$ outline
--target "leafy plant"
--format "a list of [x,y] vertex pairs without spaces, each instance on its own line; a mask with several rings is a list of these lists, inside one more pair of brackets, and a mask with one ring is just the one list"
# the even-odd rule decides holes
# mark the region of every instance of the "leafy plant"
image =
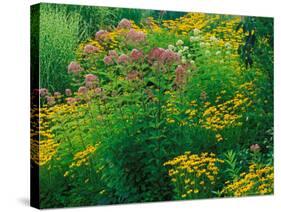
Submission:
[[232,150],[230,150],[225,153],[224,154],[225,159],[224,160],[226,167],[225,172],[229,177],[230,179],[235,180],[239,178],[241,170],[241,168],[237,160],[237,158],[236,153]]

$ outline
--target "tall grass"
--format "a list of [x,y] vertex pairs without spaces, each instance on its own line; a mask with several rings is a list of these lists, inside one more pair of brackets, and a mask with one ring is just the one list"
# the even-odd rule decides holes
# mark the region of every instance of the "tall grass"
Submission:
[[79,34],[79,23],[80,19],[79,15],[73,14],[68,16],[66,10],[60,9],[60,10],[52,8],[46,4],[40,4],[40,39],[39,43],[40,57],[40,87],[47,87],[51,91],[62,91],[69,86],[70,78],[67,73],[67,66],[69,62],[75,58],[75,48],[77,47]]

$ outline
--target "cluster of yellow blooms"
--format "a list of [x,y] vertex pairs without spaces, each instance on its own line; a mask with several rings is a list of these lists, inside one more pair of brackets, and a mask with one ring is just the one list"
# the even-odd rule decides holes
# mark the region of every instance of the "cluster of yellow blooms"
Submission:
[[175,192],[179,199],[184,199],[195,196],[200,197],[204,196],[208,194],[215,183],[216,177],[219,171],[217,164],[224,162],[217,158],[215,154],[211,153],[202,153],[199,155],[195,154],[191,154],[191,152],[185,152],[185,154],[178,156],[171,160],[164,163],[164,166],[172,166],[169,170],[169,175],[172,179],[171,180],[175,188]]
[[75,154],[73,160],[74,162],[71,163],[70,168],[75,167],[79,167],[83,165],[89,165],[89,159],[90,155],[96,151],[96,146],[88,145],[90,146],[87,146],[85,150],[80,151]]
[[[206,129],[212,130],[218,134],[216,136],[218,141],[223,141],[223,137],[218,133],[227,127],[234,126],[239,126],[242,124],[238,120],[242,117],[241,113],[246,111],[246,108],[252,105],[252,100],[245,94],[237,91],[232,99],[226,101],[222,101],[222,96],[218,96],[216,99],[216,105],[213,105],[209,102],[205,102],[202,108],[199,109],[196,100],[194,100],[189,103],[189,108],[185,112],[187,120],[183,120],[181,125],[186,125],[187,123],[191,126],[199,125]],[[168,95],[171,95],[170,101],[165,105],[166,111],[169,115],[166,121],[171,124],[175,123],[175,119],[171,116],[180,114],[179,110],[178,110],[174,101],[173,95],[170,91]],[[249,94],[254,94],[253,89],[253,82],[248,82],[243,84],[239,88],[248,90],[246,91],[251,93]],[[222,91],[222,95],[224,94]]]
[[[232,126],[237,126],[241,125],[241,123],[236,121],[241,117],[241,116],[239,112],[241,111],[245,111],[245,106],[249,105],[251,104],[251,100],[247,97],[242,94],[239,93],[234,96],[234,98],[219,104],[212,106],[208,107],[203,113],[203,120],[199,120],[202,122],[204,128],[213,130],[214,132],[222,130],[227,127]],[[222,97],[219,96],[218,95],[217,99],[218,103],[221,98]]]
[[[94,146],[93,145],[89,145],[83,150],[76,153],[73,157],[73,161],[69,166],[69,170],[65,171],[64,175],[63,175],[64,177],[71,176],[72,178],[75,176],[74,171],[75,168],[78,168],[82,166],[86,166],[90,165],[91,161],[91,155],[96,151],[98,144]],[[92,167],[88,167],[90,172],[88,178],[85,179],[84,183],[88,183],[89,179],[91,179],[92,175],[91,177],[92,171],[91,173]]]
[[38,118],[38,113],[39,115],[39,129],[36,125],[36,123],[32,123],[34,126],[31,127],[31,158],[34,162],[40,166],[44,165],[45,164],[52,159],[52,157],[56,154],[57,148],[59,144],[55,142],[53,138],[54,138],[53,134],[51,132],[49,124],[48,119],[49,112],[47,108],[40,108],[38,112],[38,108],[34,108],[31,114],[32,118]]
[[166,105],[163,105],[162,108],[165,109],[166,113],[167,113],[167,117],[166,119],[167,123],[172,124],[176,122],[176,120],[171,116],[178,115],[180,113],[178,109],[176,108],[175,99],[176,101],[176,96],[174,92],[172,91],[165,91],[165,93],[164,94],[169,97],[167,102]]
[[[33,126],[31,128],[31,159],[37,164],[41,166],[45,164],[53,158],[57,151],[59,144],[58,142],[65,142],[58,137],[54,138],[55,130],[66,131],[65,123],[68,123],[67,131],[80,130],[76,128],[79,123],[70,124],[71,120],[79,120],[80,118],[85,116],[85,109],[87,106],[86,104],[76,105],[61,104],[57,104],[51,107],[44,107],[40,108],[40,115],[38,109],[34,109],[32,112],[32,116],[38,119],[39,115],[39,129],[34,121]],[[53,130],[52,126],[60,126]],[[62,139],[72,139],[66,136]],[[60,157],[58,155],[57,159],[58,161]],[[87,124],[85,119],[86,122],[82,124]],[[64,134],[67,135],[67,133]]]
[[146,19],[146,20],[143,26],[143,29],[142,30],[147,33],[148,31],[157,32],[161,32],[162,30],[162,29],[153,17],[149,17],[147,18]]
[[70,153],[71,151],[72,153],[77,146],[86,146],[87,144],[81,133],[82,129],[84,133],[91,133],[93,128],[89,127],[92,120],[86,117],[92,117],[91,112],[88,104],[57,104],[49,109],[49,122],[54,126],[59,126],[61,127],[51,128],[51,129],[55,134],[57,129],[59,130],[59,134],[65,136],[56,136],[56,140],[61,143],[68,143],[68,146],[64,146],[64,148],[69,148]]
[[174,20],[163,20],[163,26],[173,32],[174,32],[182,34],[187,35],[191,30],[196,29],[200,30],[207,26],[210,20],[209,19],[208,15],[207,15],[203,13],[189,13],[184,16],[181,17]]
[[209,40],[213,37],[219,38],[217,45],[223,47],[227,42],[232,49],[237,50],[242,43],[243,41],[244,36],[245,36],[242,29],[236,29],[239,24],[241,21],[241,17],[237,16],[233,17],[232,17],[227,20],[217,22],[217,26],[212,28],[211,30],[205,33],[204,34],[204,38],[205,40]]
[[82,112],[83,114],[82,110],[86,108],[86,104],[75,105],[63,104],[57,104],[47,110],[49,110],[48,116],[49,120],[54,121],[52,122],[59,121],[57,122],[63,121],[65,117],[68,117],[76,115],[83,115]]
[[199,30],[204,32],[203,40],[200,41],[208,42],[213,39],[216,39],[218,46],[223,47],[227,43],[235,50],[237,50],[239,46],[242,42],[244,36],[243,29],[237,29],[242,17],[237,16],[230,16],[223,20],[221,15],[216,15],[200,13],[187,13],[186,15],[181,17],[174,20],[163,20],[163,26],[172,32],[180,34],[187,35],[195,29]]
[[[241,118],[243,113],[247,111],[249,107],[253,105],[253,99],[256,95],[254,91],[254,85],[252,81],[248,82],[245,82],[244,84],[240,85],[233,98],[226,101],[222,101],[222,96],[218,96],[215,101],[217,105],[212,106],[210,102],[205,102],[204,107],[205,108],[199,121],[199,124],[205,128],[211,130],[216,133],[216,140],[221,141],[224,139],[220,133],[222,130],[228,127],[241,126],[241,121],[239,121]],[[222,91],[221,94],[224,95],[225,91]]]
[[198,104],[196,100],[193,100],[189,102],[189,109],[186,110],[185,113],[188,120],[187,122],[189,125],[190,126],[196,126],[198,121],[198,113],[199,111],[197,107],[198,107]]
[[272,194],[274,189],[273,185],[274,179],[274,173],[273,166],[263,166],[263,167],[257,164],[252,164],[249,168],[249,172],[247,173],[243,173],[241,174],[239,179],[235,180],[232,182],[227,182],[227,186],[223,189],[222,194],[226,196],[235,196],[240,197],[238,196],[257,195]]

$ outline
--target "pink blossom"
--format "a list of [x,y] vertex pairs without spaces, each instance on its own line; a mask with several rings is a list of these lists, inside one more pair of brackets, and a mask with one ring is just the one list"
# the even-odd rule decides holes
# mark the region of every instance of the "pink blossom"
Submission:
[[95,85],[93,81],[85,81],[85,86],[90,89],[94,88]]
[[95,75],[91,74],[87,74],[85,77],[85,81],[91,81],[89,82],[96,81],[98,80],[98,77]]
[[71,98],[67,98],[66,101],[67,103],[71,105],[76,103],[78,100],[75,98],[69,97]]
[[65,89],[65,95],[67,96],[71,96],[72,94],[72,93],[71,89]]
[[105,56],[103,60],[104,62],[104,64],[109,65],[113,64],[114,62],[111,56]]
[[131,70],[133,71],[130,71],[127,75],[126,79],[129,80],[135,80],[139,79],[140,75],[141,74],[137,71],[135,70]]
[[252,144],[250,147],[250,151],[255,152],[259,152],[261,150],[261,146],[260,148],[259,144]]
[[145,40],[145,35],[144,33],[140,31],[138,32],[133,29],[129,29],[131,30],[128,32],[126,37],[128,41],[133,43],[137,43],[141,42]]
[[117,61],[119,64],[124,63],[128,63],[129,61],[129,57],[127,55],[123,54],[121,55],[120,55]]
[[94,92],[95,90],[95,94],[101,94],[102,90],[100,87],[96,87],[98,88],[95,88]]
[[100,31],[96,32],[95,37],[96,40],[101,40],[101,41],[105,39],[107,37],[108,33],[106,30],[98,30]]
[[187,74],[186,69],[182,66],[180,65],[176,68],[175,73],[176,76],[175,81],[176,85],[181,86],[185,84],[186,82]]
[[152,49],[148,55],[148,59],[151,63],[154,59],[155,60],[159,61],[161,57],[161,56],[165,51],[165,49],[156,47]]
[[108,55],[109,56],[112,58],[117,59],[118,59],[118,53],[114,50],[109,50]]
[[42,89],[39,89],[39,93],[41,97],[43,97],[47,95],[48,95],[48,89],[44,88],[40,88]]
[[88,91],[88,89],[86,87],[82,86],[80,88],[79,86],[78,93],[80,95],[86,95]]
[[131,23],[127,18],[126,20],[125,18],[121,20],[118,25],[117,28],[130,29],[131,27]]
[[90,44],[89,44],[85,46],[84,49],[84,53],[91,54],[89,53],[94,53],[99,51],[99,48]]
[[80,65],[80,64],[74,61],[72,61],[68,66],[68,73],[72,73],[76,74],[82,71],[83,70]]
[[55,103],[55,98],[51,96],[48,96],[46,97],[47,103],[50,107],[51,106],[55,104],[56,102]]
[[59,92],[54,92],[54,97],[56,98],[60,98],[61,97],[61,93]]
[[133,49],[130,54],[131,59],[134,61],[136,61],[143,57],[143,53],[139,50],[135,49]]
[[172,63],[179,62],[180,58],[180,56],[176,53],[173,51],[169,49],[166,49],[160,56],[160,61],[163,63],[167,63],[171,64]]

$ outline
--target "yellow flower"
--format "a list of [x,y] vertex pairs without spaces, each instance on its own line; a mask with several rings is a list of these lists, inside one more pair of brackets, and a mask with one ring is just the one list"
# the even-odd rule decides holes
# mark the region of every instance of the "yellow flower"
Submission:
[[64,177],[68,176],[69,175],[69,171],[67,171],[64,173]]
[[241,173],[240,178],[235,180],[231,183],[228,182],[222,192],[224,194],[228,196],[243,196],[251,194],[269,194],[273,192],[273,167],[271,166],[267,166],[261,167],[256,164],[252,164],[249,168],[249,172],[247,173]]
[[172,177],[171,181],[177,189],[175,189],[179,192],[178,195],[189,194],[191,189],[195,193],[199,193],[199,189],[203,191],[206,189],[205,184],[212,185],[215,183],[216,178],[218,174],[219,169],[217,166],[218,163],[223,163],[223,161],[217,158],[214,153],[209,154],[204,152],[199,155],[195,154],[191,154],[191,152],[185,152],[185,154],[177,156],[171,160],[164,163],[164,166],[172,166],[169,170],[169,176],[172,172]]
[[216,139],[218,142],[223,140],[223,136],[222,138],[221,134],[216,134]]
[[169,124],[175,123],[175,120],[171,118],[168,118],[166,119],[167,123],[171,123]]

